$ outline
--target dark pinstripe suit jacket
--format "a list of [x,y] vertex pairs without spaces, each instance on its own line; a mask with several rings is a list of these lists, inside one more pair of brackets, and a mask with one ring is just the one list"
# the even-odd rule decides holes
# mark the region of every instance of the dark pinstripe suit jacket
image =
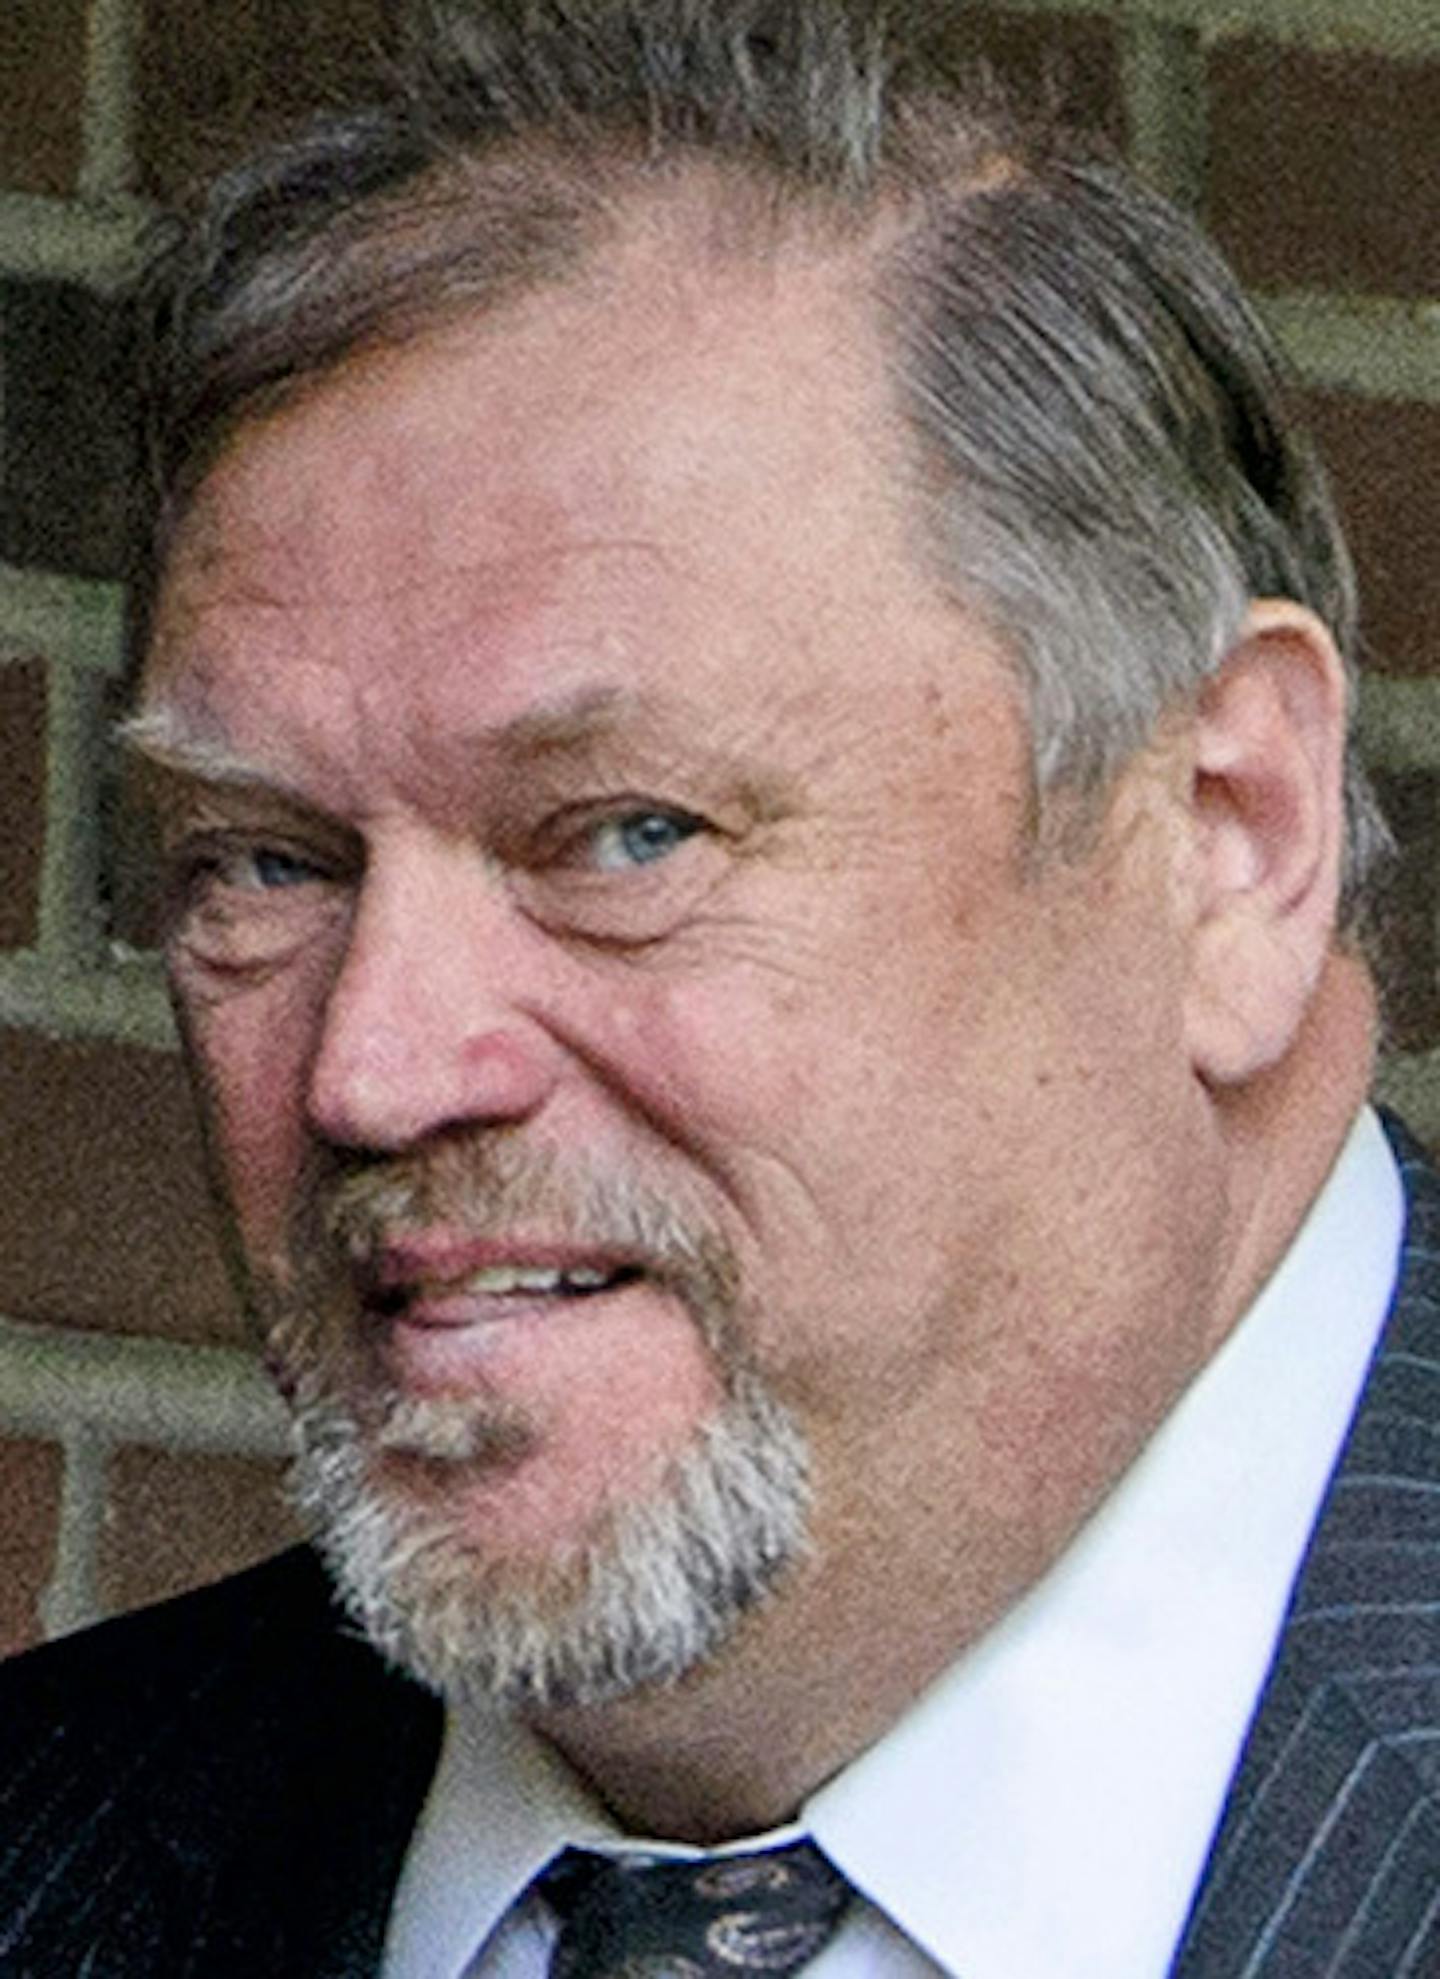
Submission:
[[[0,1676],[0,1975],[13,1979],[348,1979],[375,1971],[394,1881],[438,1751],[439,1709],[336,1626],[319,1569],[300,1551],[208,1591],[13,1661]],[[1172,1976],[1186,1979],[1440,1979],[1440,1181],[1401,1139],[1411,1215],[1402,1283],[1359,1412],[1313,1539]]]

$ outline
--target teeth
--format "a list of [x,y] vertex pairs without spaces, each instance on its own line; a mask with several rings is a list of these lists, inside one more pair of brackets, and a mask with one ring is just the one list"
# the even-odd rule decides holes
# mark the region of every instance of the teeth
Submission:
[[500,1295],[518,1292],[552,1293],[560,1288],[564,1275],[559,1269],[521,1266],[496,1266],[482,1269],[468,1276],[464,1282],[464,1291],[472,1293]]
[[597,1268],[579,1267],[564,1273],[565,1282],[572,1288],[582,1290],[595,1290],[608,1283],[614,1274],[608,1271]]
[[464,1279],[463,1289],[467,1294],[504,1295],[517,1293],[552,1294],[562,1290],[594,1291],[609,1283],[614,1274],[606,1270],[590,1267],[578,1267],[568,1270],[551,1268],[516,1266],[498,1266],[481,1269]]

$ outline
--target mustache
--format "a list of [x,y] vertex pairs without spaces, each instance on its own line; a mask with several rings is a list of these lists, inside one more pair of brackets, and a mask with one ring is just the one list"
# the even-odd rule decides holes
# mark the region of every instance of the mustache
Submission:
[[680,1197],[674,1187],[652,1185],[630,1169],[476,1134],[456,1137],[399,1155],[339,1169],[316,1177],[298,1204],[292,1256],[342,1263],[352,1277],[363,1282],[387,1248],[437,1230],[462,1240],[502,1239],[518,1231],[623,1257],[654,1281],[677,1292],[704,1314],[730,1311],[738,1294],[739,1272],[734,1249],[711,1215]]

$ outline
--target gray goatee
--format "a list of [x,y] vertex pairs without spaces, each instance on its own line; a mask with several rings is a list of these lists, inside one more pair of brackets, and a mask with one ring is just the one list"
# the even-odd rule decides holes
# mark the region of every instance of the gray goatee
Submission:
[[[289,1293],[257,1286],[267,1337],[293,1404],[298,1445],[290,1487],[350,1612],[384,1656],[448,1697],[483,1696],[511,1705],[587,1704],[674,1681],[713,1656],[808,1548],[809,1456],[795,1421],[750,1366],[737,1326],[734,1259],[716,1233],[657,1193],[590,1175],[502,1144],[452,1147],[357,1174],[309,1196],[294,1241],[302,1281]],[[480,1236],[526,1226],[642,1262],[645,1275],[681,1300],[715,1359],[726,1399],[642,1494],[598,1505],[586,1529],[542,1561],[489,1556],[463,1516],[467,1488],[523,1463],[540,1431],[522,1413],[465,1396],[416,1401],[394,1392],[356,1345],[354,1298],[336,1298],[338,1257],[360,1264],[384,1244],[428,1226]]]

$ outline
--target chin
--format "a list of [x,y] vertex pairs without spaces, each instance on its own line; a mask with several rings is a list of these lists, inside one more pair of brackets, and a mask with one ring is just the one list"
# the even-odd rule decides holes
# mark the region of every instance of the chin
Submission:
[[675,1683],[722,1651],[744,1616],[769,1599],[809,1550],[810,1464],[804,1439],[792,1417],[755,1375],[739,1374],[724,1402],[644,1494],[601,1504],[582,1533],[536,1556],[505,1555],[487,1547],[473,1501],[524,1464],[534,1448],[534,1429],[517,1413],[484,1411],[463,1400],[393,1401],[372,1415],[303,1383],[294,1400],[298,1445],[291,1490],[349,1613],[385,1658],[449,1700],[484,1699],[510,1707],[587,1705]]

